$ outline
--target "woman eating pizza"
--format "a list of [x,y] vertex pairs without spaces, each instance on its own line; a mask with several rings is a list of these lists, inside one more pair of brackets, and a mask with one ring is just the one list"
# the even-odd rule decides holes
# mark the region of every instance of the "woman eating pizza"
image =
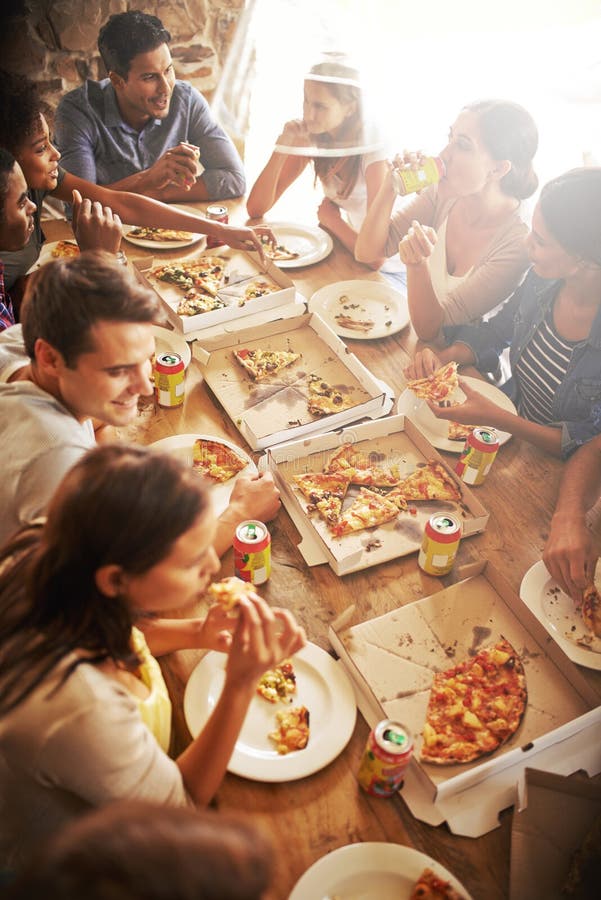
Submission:
[[[26,247],[22,250],[2,254],[5,271],[5,285],[8,290],[20,276],[24,276],[38,258],[44,238],[40,220],[43,200],[48,195],[71,204],[75,190],[84,198],[108,207],[126,224],[166,228],[210,235],[236,249],[257,251],[264,258],[264,244],[260,238],[262,234],[267,242],[276,243],[268,228],[260,226],[253,228],[225,225],[176,208],[137,194],[111,190],[80,178],[62,169],[59,164],[60,154],[50,141],[49,130],[35,84],[20,76],[0,70],[0,146],[8,150],[14,155],[24,174],[30,194],[37,207],[34,217],[34,230]],[[104,245],[88,249],[110,249]]]
[[[365,143],[362,93],[356,69],[333,59],[314,65],[304,80],[303,120],[289,120],[277,140],[275,149],[251,190],[246,204],[250,218],[263,217],[312,161],[316,179],[320,180],[325,196],[318,208],[318,222],[354,254],[357,235],[367,212],[386,176],[387,166],[383,150],[374,148],[362,153],[361,148]],[[381,258],[372,263],[376,269],[381,265],[385,257],[383,252]]]
[[[234,618],[219,606],[211,607],[206,619],[158,619],[159,612],[192,609],[220,565],[212,546],[216,526],[207,489],[194,472],[173,458],[137,448],[109,445],[91,451],[67,473],[52,500],[45,523],[24,528],[2,551],[0,561],[0,792],[4,805],[1,817],[5,857],[14,860],[27,853],[37,840],[82,811],[118,799],[142,799],[165,805],[206,805],[218,789],[261,674],[302,647],[306,636],[288,611],[270,607],[252,591],[239,597]],[[167,755],[170,739],[171,705],[155,656],[187,647],[205,647],[228,652],[223,690],[201,734],[174,761]],[[145,620],[144,635],[134,625]]]
[[518,104],[500,100],[490,100],[471,104],[463,108],[450,130],[448,143],[440,155],[446,170],[439,183],[431,186],[392,213],[396,197],[391,168],[366,216],[356,242],[355,253],[357,259],[366,263],[397,251],[407,270],[407,291],[410,315],[415,331],[422,340],[432,341],[438,337],[443,326],[453,326],[477,320],[508,298],[520,282],[528,263],[525,242],[528,230],[520,215],[520,202],[534,193],[539,183],[531,165],[538,146],[537,128],[530,114]]
[[485,323],[463,326],[455,331],[453,343],[435,352],[427,348],[418,353],[405,374],[410,378],[428,377],[442,365],[454,361],[460,365],[475,365],[483,372],[492,371],[505,347],[509,347],[512,378],[505,387],[517,405],[518,415],[505,410],[461,381],[460,385],[467,398],[464,404],[443,408],[431,402],[429,406],[437,417],[474,425],[484,423],[517,436],[554,455],[565,458],[601,431],[601,167],[574,169],[550,181],[542,191],[533,216],[532,229],[526,244],[532,266],[524,281],[498,313]]

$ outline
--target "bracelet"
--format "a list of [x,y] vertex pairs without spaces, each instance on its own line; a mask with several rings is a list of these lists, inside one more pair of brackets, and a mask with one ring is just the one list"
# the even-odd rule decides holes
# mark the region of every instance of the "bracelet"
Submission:
[[123,250],[118,250],[115,255],[116,261],[123,266],[127,266],[128,262],[127,258]]

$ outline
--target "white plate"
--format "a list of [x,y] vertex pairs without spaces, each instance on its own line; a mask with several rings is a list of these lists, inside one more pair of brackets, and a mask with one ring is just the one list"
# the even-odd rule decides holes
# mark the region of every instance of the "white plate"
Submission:
[[[367,280],[354,280],[334,283],[321,288],[313,294],[309,302],[309,311],[319,313],[339,336],[348,338],[365,340],[381,338],[397,333],[409,324],[409,315],[406,297],[387,283]],[[342,327],[336,318],[338,314],[347,315],[358,320],[372,320],[375,324],[366,332]]]
[[299,225],[285,222],[264,222],[275,234],[278,242],[284,245],[287,249],[299,253],[298,257],[288,260],[272,260],[279,268],[293,268],[311,265],[324,259],[330,254],[333,248],[333,242],[331,237],[327,232],[316,226]]
[[574,662],[589,668],[601,671],[601,639],[592,635],[585,626],[580,613],[573,600],[562,591],[549,573],[542,559],[533,565],[525,574],[520,585],[520,597],[570,659]]
[[191,360],[191,351],[189,345],[180,333],[168,329],[160,326],[153,325],[152,328],[155,339],[155,349],[156,355],[166,352],[175,352],[181,357],[186,370]]
[[257,475],[258,471],[256,466],[249,455],[241,448],[235,444],[223,438],[204,434],[177,434],[153,442],[148,446],[161,452],[167,452],[174,455],[187,465],[192,466],[193,462],[193,444],[199,438],[214,440],[232,449],[243,458],[248,460],[247,466],[225,483],[211,485],[211,495],[214,513],[217,517],[227,508],[235,482],[241,476]]
[[352,844],[338,848],[317,861],[304,873],[293,889],[287,900],[327,900],[334,897],[338,900],[409,900],[415,883],[425,868],[430,868],[439,877],[448,881],[467,900],[472,899],[457,879],[441,865],[429,856],[412,848],[392,843],[374,842]]
[[[43,242],[38,258],[26,273],[28,275],[34,272],[42,266],[56,258],[52,256],[52,251],[61,241]],[[64,240],[70,243],[76,243],[74,238],[65,238]],[[66,258],[64,257],[56,257],[59,258]]]
[[140,247],[155,250],[169,250],[191,246],[207,236],[203,234],[192,234],[190,239],[183,241],[157,241],[141,239],[130,235],[131,230],[137,226],[123,225],[122,230],[124,239],[133,244]]
[[[405,389],[397,401],[397,413],[409,416],[413,422],[417,425],[434,447],[459,454],[463,451],[464,441],[452,441],[448,439],[448,421],[444,419],[438,419],[431,410],[426,401],[417,398],[412,390]],[[517,410],[509,397],[500,389],[486,381],[471,376],[460,376],[466,383],[505,410],[516,414]],[[496,430],[500,445],[505,444],[511,437],[511,433]],[[453,395],[458,401],[466,396],[459,390]]]
[[[253,780],[268,782],[284,782],[308,776],[329,764],[345,747],[353,732],[356,715],[356,706],[353,688],[347,675],[329,654],[314,644],[309,643],[292,658],[297,679],[297,692],[293,698],[293,707],[305,705],[310,715],[310,736],[307,748],[284,755],[278,754],[274,744],[267,736],[277,726],[276,711],[287,709],[285,703],[273,704],[256,695],[253,699],[228,766],[228,771]],[[193,672],[186,687],[184,699],[184,711],[189,730],[194,737],[199,734],[218,700],[224,683],[226,656],[215,652],[208,652]]]

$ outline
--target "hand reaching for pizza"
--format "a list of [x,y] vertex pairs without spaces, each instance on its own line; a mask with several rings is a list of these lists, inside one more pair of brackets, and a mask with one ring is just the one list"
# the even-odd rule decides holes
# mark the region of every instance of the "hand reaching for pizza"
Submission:
[[263,266],[267,265],[264,251],[265,241],[275,249],[277,245],[277,239],[269,227],[261,225],[250,227],[242,227],[230,225],[223,225],[211,220],[211,226],[216,226],[213,233],[226,244],[235,249],[258,252]]
[[424,264],[432,254],[437,240],[437,235],[435,230],[429,226],[423,225],[414,220],[407,233],[399,243],[399,255],[402,262],[408,266],[418,266]]
[[578,604],[582,603],[584,589],[593,581],[598,554],[598,548],[584,517],[568,517],[560,513],[552,518],[548,540],[543,552],[543,560],[550,574],[567,594]]
[[119,216],[108,207],[103,207],[98,201],[83,200],[79,190],[73,190],[72,196],[73,200],[72,223],[73,231],[79,247],[82,251],[90,249],[101,250],[116,254],[120,248],[122,233],[122,224]]
[[428,405],[437,418],[450,420],[469,425],[479,425],[484,422],[493,427],[502,427],[496,425],[499,413],[503,413],[502,408],[466,383],[464,379],[459,379],[459,386],[466,398],[464,402],[450,406],[440,406],[427,400]]
[[300,650],[306,643],[306,636],[303,628],[298,625],[289,610],[269,607],[267,603],[256,594],[252,593],[240,600],[238,611],[238,618],[234,632],[226,667],[226,682],[230,685],[237,684],[241,687],[255,689],[255,683],[267,669],[271,668]]
[[273,475],[269,472],[254,476],[240,476],[235,482],[230,499],[230,507],[234,509],[240,521],[250,518],[257,519],[262,522],[268,522],[275,517],[281,508],[280,493],[274,482]]
[[189,190],[194,184],[202,169],[199,162],[200,153],[199,148],[194,145],[185,142],[181,142],[176,146],[167,151],[150,167],[144,172],[144,181],[146,189],[160,190],[170,185],[174,185]]
[[438,356],[429,348],[426,347],[422,350],[417,352],[414,357],[411,364],[403,370],[403,374],[408,381],[428,377],[441,367],[442,363]]

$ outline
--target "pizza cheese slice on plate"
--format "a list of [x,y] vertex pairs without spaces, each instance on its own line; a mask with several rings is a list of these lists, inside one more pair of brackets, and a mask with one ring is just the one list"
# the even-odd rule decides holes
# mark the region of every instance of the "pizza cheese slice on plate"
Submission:
[[200,438],[195,441],[193,448],[193,466],[199,473],[217,483],[227,482],[248,465],[248,460],[236,453],[234,449],[217,441]]
[[150,275],[160,281],[172,284],[184,291],[196,288],[205,293],[216,296],[225,281],[225,262],[221,257],[213,256],[202,256],[195,259],[176,261],[155,268],[150,271]]
[[517,731],[525,711],[527,702],[526,680],[523,665],[516,651],[506,639],[502,638],[496,643],[485,648],[464,662],[435,674],[430,694],[423,731],[422,761],[436,764],[467,763],[495,751]]
[[251,376],[256,382],[281,371],[299,359],[301,354],[289,351],[240,348],[233,352],[235,359]]
[[273,260],[289,260],[298,258],[300,254],[287,248],[283,243],[280,243],[274,248],[266,235],[262,235],[261,239],[266,257]]
[[589,631],[593,632],[597,637],[601,637],[601,597],[595,585],[593,584],[585,588],[582,606],[582,615],[585,625]]
[[439,368],[426,378],[416,379],[407,382],[407,386],[418,398],[427,400],[440,405],[450,397],[458,387],[457,363],[453,361]]
[[436,875],[431,868],[426,868],[421,874],[413,888],[409,900],[464,900],[463,895],[453,888],[448,880],[443,879]]
[[271,703],[286,702],[291,702],[291,696],[296,693],[296,676],[291,660],[287,659],[272,669],[266,671],[258,682],[256,690],[259,695]]
[[397,517],[399,510],[398,506],[380,494],[361,486],[358,496],[348,508],[341,514],[336,523],[331,526],[331,530],[334,536],[338,537],[361,530],[381,525]]
[[407,500],[446,500],[459,501],[461,497],[460,491],[456,483],[447,472],[443,465],[435,460],[431,460],[426,463],[418,466],[412,474],[398,482],[397,486],[386,496],[392,500],[399,496]]
[[294,476],[294,480],[299,489],[309,502],[307,513],[317,511],[328,524],[336,523],[340,515],[343,501],[350,483],[350,476],[345,473],[335,473],[331,474],[319,473],[307,473]]
[[137,227],[132,229],[128,233],[128,237],[130,236],[139,240],[143,240],[160,242],[186,241],[194,239],[194,234],[187,231],[168,229],[157,227]]
[[302,706],[280,711],[276,714],[278,724],[276,730],[268,734],[270,739],[276,743],[278,753],[283,755],[289,752],[303,749],[307,746],[309,739],[309,712],[306,707]]
[[376,464],[365,454],[358,450],[350,443],[345,443],[331,456],[324,468],[324,473],[343,473],[349,475],[351,483],[371,487],[390,487],[398,484],[399,480],[398,467],[393,465],[386,469]]

